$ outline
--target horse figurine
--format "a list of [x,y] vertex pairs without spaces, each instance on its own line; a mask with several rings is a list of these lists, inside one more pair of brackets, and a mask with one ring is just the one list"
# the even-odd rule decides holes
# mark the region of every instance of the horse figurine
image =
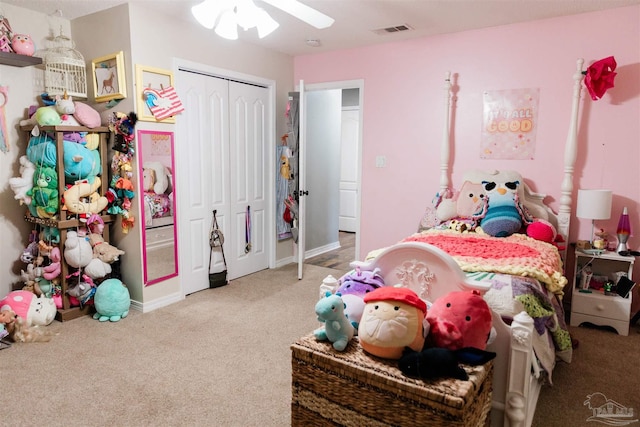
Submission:
[[328,340],[333,343],[333,347],[339,351],[344,351],[349,342],[355,335],[355,329],[352,323],[349,321],[344,312],[345,305],[339,293],[333,294],[327,290],[324,298],[318,301],[315,307],[316,314],[319,321],[324,323],[324,327],[319,328],[314,331],[314,335],[317,340],[323,341]]

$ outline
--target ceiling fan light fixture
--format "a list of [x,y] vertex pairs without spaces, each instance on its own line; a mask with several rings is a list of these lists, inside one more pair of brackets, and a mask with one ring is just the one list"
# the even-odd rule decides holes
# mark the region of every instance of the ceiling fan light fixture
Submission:
[[236,16],[237,24],[245,30],[255,27],[259,21],[258,12],[260,9],[254,4],[252,0],[238,0],[236,4],[235,12]]
[[235,13],[231,10],[225,10],[221,15],[218,23],[215,28],[215,32],[220,36],[226,39],[231,40],[238,40],[237,23]]
[[332,26],[335,21],[334,19],[304,4],[297,0],[261,0],[265,3],[278,8],[287,13],[313,26],[318,29],[323,29]]
[[196,20],[203,26],[208,29],[213,29],[215,25],[219,15],[221,11],[219,5],[221,4],[215,0],[206,0],[201,3],[192,7],[191,11]]
[[257,25],[256,25],[259,38],[261,39],[272,33],[274,31],[279,27],[279,23],[272,18],[267,12],[262,9],[258,9],[257,14]]
[[[192,14],[200,24],[209,29],[215,28],[215,32],[220,36],[233,41],[238,38],[237,25],[246,30],[256,27],[260,39],[265,37],[277,29],[280,25],[266,11],[256,6],[253,0],[206,0],[191,8]],[[305,5],[297,0],[262,0],[263,2],[280,9],[313,26],[320,29],[329,27],[334,23],[333,19],[322,13]]]

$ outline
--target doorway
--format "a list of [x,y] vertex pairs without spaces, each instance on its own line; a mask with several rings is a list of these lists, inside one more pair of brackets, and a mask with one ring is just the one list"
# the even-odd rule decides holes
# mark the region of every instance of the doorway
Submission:
[[338,248],[324,253],[307,259],[305,263],[312,265],[336,269],[345,273],[351,270],[350,264],[354,259],[355,241],[356,233],[339,231],[339,235],[340,247]]
[[[317,235],[332,236],[328,242],[312,245],[305,245],[306,258],[310,258],[341,248],[344,234],[340,231],[352,232],[351,260],[358,260],[360,244],[359,234],[360,224],[360,192],[362,131],[362,103],[364,88],[364,82],[360,80],[305,85],[307,108],[306,120],[307,138],[307,180],[306,189],[310,190],[310,195],[306,200],[308,213],[326,211],[326,204],[335,199],[337,206],[334,211],[336,216],[330,221],[307,223],[307,229],[319,226],[325,227],[321,230],[315,230]],[[329,181],[336,186],[323,193],[313,192],[314,179],[320,187]],[[338,149],[329,149],[327,135],[337,133]],[[317,159],[326,156],[328,152],[334,153],[332,158],[323,160],[324,167],[318,167]],[[332,132],[326,130],[330,122],[328,118],[338,116],[337,121],[331,121],[337,127]],[[339,178],[326,176],[328,171],[335,172]],[[341,138],[350,138],[349,144],[342,144]],[[313,129],[322,129],[322,134],[313,133]],[[333,198],[318,197],[330,193]],[[315,147],[317,155],[310,156]],[[313,166],[308,165],[310,161],[317,161]],[[338,98],[337,105],[335,101],[336,91]]]

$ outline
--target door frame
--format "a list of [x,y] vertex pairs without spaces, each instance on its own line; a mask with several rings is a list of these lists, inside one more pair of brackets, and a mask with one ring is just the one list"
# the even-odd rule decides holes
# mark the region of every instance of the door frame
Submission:
[[[265,246],[268,251],[268,265],[270,269],[276,268],[276,237],[275,214],[275,176],[276,118],[276,84],[275,80],[265,78],[217,67],[179,58],[173,58],[172,69],[174,76],[178,78],[180,69],[252,85],[257,85],[266,87],[268,91],[270,114],[269,120],[272,128],[268,138],[265,171],[268,177],[267,194],[267,207],[266,211],[269,217],[266,221],[267,227],[266,233],[267,239]],[[184,181],[180,179],[180,170],[175,180],[179,193],[188,191]],[[184,250],[179,250],[179,271],[184,271],[186,260]],[[175,132],[175,146],[179,148],[181,135]],[[178,210],[186,208],[178,196],[177,205]],[[183,234],[179,223],[177,233],[179,242]],[[181,150],[176,149],[176,164],[181,164],[178,160]],[[184,248],[188,245],[178,245],[178,247]],[[181,289],[184,297],[184,291],[181,285]],[[183,145],[188,148],[188,143]]]
[[[358,180],[357,185],[356,214],[356,232],[354,260],[360,259],[360,244],[361,222],[361,214],[362,158],[363,121],[364,121],[363,111],[364,87],[364,79],[351,80],[315,83],[304,83],[304,91],[307,92],[322,90],[343,89],[359,89],[359,98],[358,102],[359,110],[359,134],[357,144],[357,176]],[[297,85],[296,91],[301,90]]]

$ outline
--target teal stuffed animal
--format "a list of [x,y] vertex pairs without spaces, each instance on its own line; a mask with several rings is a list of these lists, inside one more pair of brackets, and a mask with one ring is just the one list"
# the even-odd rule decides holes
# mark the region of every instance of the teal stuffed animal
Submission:
[[103,281],[97,288],[94,297],[94,303],[96,312],[92,317],[102,322],[108,321],[116,322],[128,316],[131,302],[129,292],[126,286],[119,279],[111,278]]
[[[65,183],[73,185],[77,180],[86,179],[92,184],[96,176],[102,174],[101,165],[100,154],[98,150],[87,148],[85,145],[64,139],[63,142],[63,156]],[[56,144],[52,138],[43,134],[38,136],[31,136],[26,152],[28,158],[33,164],[55,168],[57,167],[57,151]]]
[[333,343],[333,347],[339,351],[344,351],[350,340],[354,337],[355,329],[353,325],[347,318],[344,312],[345,305],[339,293],[333,294],[327,291],[324,298],[320,299],[315,307],[316,314],[319,321],[324,323],[324,327],[319,328],[314,331],[316,339],[322,341],[328,340]]
[[40,218],[51,218],[57,213],[59,204],[58,191],[58,179],[55,169],[48,167],[37,167],[34,175],[33,188],[26,193],[31,197],[30,211]]

